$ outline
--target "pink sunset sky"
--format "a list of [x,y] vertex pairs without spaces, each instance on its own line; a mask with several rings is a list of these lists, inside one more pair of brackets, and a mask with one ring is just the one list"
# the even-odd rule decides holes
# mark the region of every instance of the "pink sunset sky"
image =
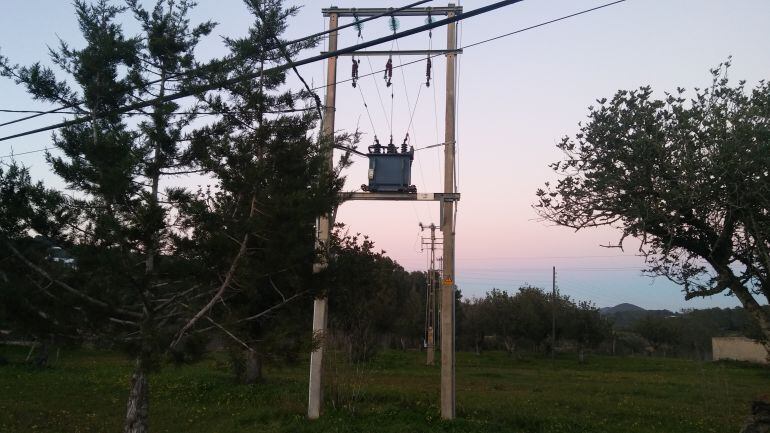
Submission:
[[[608,229],[574,232],[540,222],[532,208],[535,189],[554,177],[547,165],[561,158],[554,144],[564,135],[573,134],[592,103],[617,91],[649,84],[660,95],[679,86],[690,89],[709,85],[709,69],[733,55],[732,80],[746,79],[750,87],[769,75],[770,3],[764,0],[628,0],[623,3],[466,50],[460,57],[458,117],[459,191],[462,195],[457,220],[457,284],[465,296],[480,296],[493,287],[512,290],[527,282],[550,290],[552,265],[557,267],[559,290],[575,298],[590,300],[603,307],[627,301],[646,308],[696,308],[738,305],[734,298],[720,296],[685,303],[679,288],[664,279],[641,276],[644,260],[635,255],[637,245],[632,240],[624,251],[599,246],[617,241],[618,232]],[[410,135],[416,148],[443,142],[445,59],[433,58],[434,81],[425,88],[425,61],[393,71],[393,87],[386,88],[380,74],[363,78],[355,90],[348,82],[338,85],[336,130],[363,132],[362,148],[369,145],[375,133],[386,144],[391,131],[398,145],[404,138],[414,110]],[[382,202],[348,202],[342,206],[337,217],[353,231],[370,235],[379,246],[409,270],[425,270],[425,253],[420,252],[418,223],[439,222],[437,203]],[[70,2],[44,0],[5,0],[0,18],[0,53],[21,64],[47,60],[47,46],[56,46],[58,36],[78,47],[81,41]],[[594,0],[527,0],[507,8],[467,20],[461,26],[461,46],[607,3]],[[241,36],[252,20],[240,0],[200,0],[192,22],[211,19],[219,23],[214,35]],[[420,192],[441,192],[443,147],[417,151],[411,178]],[[323,30],[326,23],[319,10],[330,2],[287,2],[304,6],[289,28],[288,39]],[[34,101],[7,79],[0,82],[0,108],[31,109],[50,108]],[[44,148],[51,143],[46,133],[0,143],[0,155]],[[62,183],[49,173],[42,152],[18,156],[17,160],[32,167],[33,176],[56,186]],[[347,172],[347,190],[355,190],[366,181],[367,160],[358,157]],[[226,54],[219,37],[213,36],[200,45],[203,59]],[[427,49],[430,42],[427,33],[400,40],[394,49]],[[364,40],[390,33],[386,19],[363,24]],[[303,66],[301,73],[316,86],[325,82],[324,64]],[[57,122],[61,115],[3,128],[3,135]],[[338,7],[398,7],[408,2],[336,1]],[[339,46],[354,44],[358,38],[354,28],[340,33]],[[350,78],[351,59],[340,57],[338,79]],[[432,48],[445,47],[446,29],[433,31]],[[424,23],[424,18],[400,18],[401,30]],[[459,2],[467,11],[492,2],[492,0]],[[374,71],[383,68],[386,58],[370,57]],[[367,58],[362,58],[360,74],[371,72]],[[0,113],[0,123],[19,115]],[[394,65],[417,59],[395,57]],[[200,179],[185,179],[183,183],[196,186]],[[444,2],[433,1],[429,6],[446,6]],[[364,107],[364,100],[370,109],[371,123]],[[391,43],[373,49],[390,50]],[[301,57],[317,54],[321,47]]]

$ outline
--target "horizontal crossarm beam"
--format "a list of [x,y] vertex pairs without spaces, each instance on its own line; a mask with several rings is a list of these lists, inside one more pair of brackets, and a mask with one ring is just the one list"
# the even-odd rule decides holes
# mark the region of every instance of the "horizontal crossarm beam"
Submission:
[[342,201],[359,200],[372,200],[395,201],[459,201],[460,197],[460,193],[413,193],[391,192],[343,192],[339,194]]
[[[457,49],[453,50],[405,50],[383,51],[365,50],[341,54],[338,56],[354,56],[358,57],[367,56],[409,56],[411,55],[424,56],[428,55],[433,56],[452,53],[457,54],[462,54],[462,49]],[[322,52],[324,55],[326,52]]]
[[[430,15],[437,16],[445,16],[451,13],[459,14],[464,9],[460,6],[450,6],[446,7],[418,7],[399,10],[392,8],[338,8],[334,7],[322,9],[323,16],[328,16],[333,13],[341,17],[363,17],[379,15],[408,16],[426,16]],[[388,14],[392,10],[392,14]]]

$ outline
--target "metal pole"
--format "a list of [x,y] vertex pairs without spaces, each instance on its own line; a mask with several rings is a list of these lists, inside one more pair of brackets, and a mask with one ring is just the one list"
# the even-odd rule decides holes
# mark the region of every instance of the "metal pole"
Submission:
[[[442,419],[451,420],[455,418],[455,335],[454,331],[455,309],[455,252],[454,209],[455,203],[451,201],[445,201],[441,204],[443,212],[441,227],[443,234],[443,273],[441,297],[441,413]],[[456,54],[450,51],[456,49],[457,45],[456,22],[450,22],[447,27],[447,58],[445,128],[445,164],[444,193],[455,193],[455,131],[456,97],[455,93],[456,69]],[[447,19],[453,18],[455,14],[450,12]]]
[[[311,354],[309,380],[308,419],[316,419],[320,417],[322,402],[322,388],[323,358],[328,317],[328,298],[323,295],[314,300],[313,333],[314,337],[319,343],[317,347]],[[327,69],[327,82],[325,102],[325,110],[321,125],[322,146],[326,149],[329,170],[333,170],[334,121],[336,102],[336,81],[337,57],[329,57]],[[322,249],[326,249],[330,235],[332,215],[328,214],[319,218],[317,228],[317,245]],[[325,252],[318,263],[314,264],[313,273],[319,273],[327,267],[327,258]],[[337,31],[329,33],[329,51],[337,51]],[[329,17],[329,29],[336,29],[338,25],[338,15],[331,13]]]

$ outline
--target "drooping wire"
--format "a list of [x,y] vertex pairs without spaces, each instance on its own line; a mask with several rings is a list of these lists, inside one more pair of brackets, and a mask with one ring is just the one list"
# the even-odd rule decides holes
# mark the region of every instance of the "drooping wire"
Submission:
[[[415,107],[411,110],[410,119],[407,129],[407,135],[409,132],[411,128],[414,136],[414,131],[412,127],[415,113],[416,113],[418,103],[423,85],[425,83],[420,83],[417,94],[414,106]],[[415,138],[416,140],[416,135]]]
[[[591,12],[627,1],[628,0],[617,0],[612,2],[601,5],[537,24],[473,43],[466,46],[460,47],[460,49],[465,49],[483,44],[530,30]],[[88,120],[76,119],[71,121],[31,130],[5,137],[0,137],[0,141],[3,141],[50,130],[73,124],[81,123]],[[344,79],[331,84],[327,84],[315,87],[309,90],[320,90],[330,86],[352,81],[349,79]],[[318,55],[298,62],[298,66],[322,60]],[[477,14],[486,13],[490,7],[502,7],[502,5],[494,4],[470,12]],[[176,95],[170,95],[165,99],[172,100],[190,96],[183,92]],[[137,104],[129,106],[123,107],[123,111],[115,111],[114,114],[122,115]],[[370,65],[372,72],[360,77],[373,76],[384,71],[381,70],[374,72]],[[420,59],[402,64],[405,66],[421,62],[425,59]],[[218,84],[223,85],[235,79],[231,79]],[[436,57],[444,54],[435,54],[430,57]],[[245,79],[245,77],[236,77],[240,80]]]
[[[628,1],[629,0],[615,0],[615,1],[567,15],[509,32],[463,46],[459,47],[460,51],[500,39],[511,36],[561,21],[598,10],[604,8]],[[379,74],[385,71],[383,70],[374,71],[370,64],[371,72],[360,76],[362,78]],[[404,67],[425,61],[423,58],[404,63],[399,67]],[[321,90],[329,85],[321,85],[310,90]],[[342,84],[351,80],[346,79],[335,82],[335,84]],[[446,55],[443,53],[429,55],[433,58]]]
[[[354,22],[340,26],[333,30],[327,29],[326,24],[326,20],[322,18],[324,31],[305,36],[285,43],[284,46],[291,46],[303,42],[317,38],[328,39],[327,35],[333,31],[339,31],[352,26],[359,30],[360,37],[360,29],[363,23],[381,18],[388,14],[392,15],[395,12],[400,11],[426,3],[431,0],[420,0],[388,11],[383,13],[370,16],[360,20],[356,17]],[[71,104],[60,106],[45,112],[40,112],[27,116],[2,123],[0,123],[0,127],[32,119],[41,116],[49,114],[58,114],[62,110],[66,110],[72,108],[78,110],[83,101],[77,101]],[[177,79],[188,75],[192,73],[200,72],[200,68],[194,70],[172,75],[165,79]],[[230,58],[215,62],[221,65],[231,64],[236,59]],[[151,85],[159,83],[162,80],[158,79],[145,84]]]
[[377,138],[376,129],[373,120],[363,93],[363,92],[360,85],[358,89],[362,99],[363,104],[372,128],[372,132],[376,141]]
[[[372,116],[367,103],[362,89],[363,83],[358,83],[358,71],[360,63],[360,59],[356,60],[355,56],[353,56],[355,81],[353,79],[353,88],[358,84],[358,89],[370,123],[375,142],[378,142],[377,130],[374,124]],[[357,41],[363,41],[363,36],[362,34],[363,26],[360,24],[356,26],[357,34]],[[376,85],[376,79],[372,76],[375,82],[375,87],[382,106],[382,99],[379,93],[379,89]],[[354,13],[354,19],[358,20],[357,15]],[[385,115],[386,123],[390,123]],[[370,70],[372,69],[370,60],[369,62]],[[366,56],[368,61],[369,60],[368,56]]]

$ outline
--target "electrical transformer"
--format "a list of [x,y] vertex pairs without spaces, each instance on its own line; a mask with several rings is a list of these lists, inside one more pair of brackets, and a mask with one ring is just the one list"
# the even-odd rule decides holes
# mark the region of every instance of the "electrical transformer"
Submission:
[[368,180],[368,185],[362,185],[363,191],[378,192],[403,192],[416,193],[416,187],[411,184],[411,168],[414,156],[414,148],[407,149],[405,142],[401,147],[401,152],[391,143],[387,146],[380,145],[376,140],[375,144],[369,147],[369,152],[367,155],[369,161]]

